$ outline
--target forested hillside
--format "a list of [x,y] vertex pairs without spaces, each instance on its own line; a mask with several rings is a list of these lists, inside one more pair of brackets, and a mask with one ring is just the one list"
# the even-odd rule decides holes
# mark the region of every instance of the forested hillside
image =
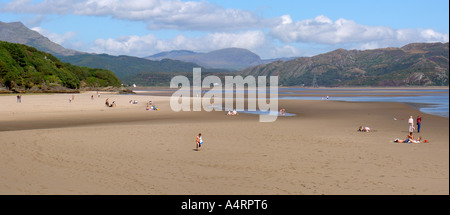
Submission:
[[36,92],[59,91],[65,89],[77,89],[87,87],[105,87],[110,86],[117,87],[121,87],[121,82],[113,72],[103,69],[95,69],[84,67],[75,66],[68,63],[62,63],[59,59],[48,53],[42,52],[33,47],[0,41],[0,87],[5,88],[11,91],[31,91]]

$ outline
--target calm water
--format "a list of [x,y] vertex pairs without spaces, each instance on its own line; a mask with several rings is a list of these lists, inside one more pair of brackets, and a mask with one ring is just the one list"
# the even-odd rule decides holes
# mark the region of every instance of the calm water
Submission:
[[[289,88],[283,88],[283,90],[289,90],[289,92],[279,92],[279,99],[302,100],[322,100],[323,96],[325,100],[328,95],[330,100],[357,102],[395,102],[407,104],[419,109],[422,112],[449,118],[449,91],[442,89],[333,89],[332,92],[324,92],[331,90],[327,89],[311,89]],[[303,94],[308,95],[318,95],[317,97],[311,96],[289,96],[289,94],[294,94],[299,95]],[[338,96],[332,96],[334,95],[340,95]],[[319,91],[324,91],[323,93]]]
[[[316,89],[294,88],[279,88],[279,99],[292,100],[321,100],[329,95],[329,100],[356,102],[395,102],[408,104],[420,110],[421,112],[438,116],[449,117],[449,89],[355,89]],[[177,89],[171,89],[163,90],[165,89],[157,91],[175,92]],[[266,114],[261,112],[250,112],[248,113],[262,114]],[[240,89],[235,92],[245,92]],[[149,90],[153,92],[157,90]],[[208,92],[204,90],[203,93]],[[246,112],[241,110],[240,112]]]

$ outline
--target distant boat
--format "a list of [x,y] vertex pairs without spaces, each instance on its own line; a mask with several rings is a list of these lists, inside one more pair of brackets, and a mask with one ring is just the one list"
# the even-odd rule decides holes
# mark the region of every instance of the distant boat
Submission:
[[133,84],[133,87],[136,88],[137,87],[136,84]]

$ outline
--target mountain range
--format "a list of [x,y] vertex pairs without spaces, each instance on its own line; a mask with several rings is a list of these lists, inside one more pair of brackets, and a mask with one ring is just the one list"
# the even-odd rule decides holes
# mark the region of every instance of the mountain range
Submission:
[[[257,55],[249,50],[237,48],[229,48],[205,53],[200,53],[184,50],[164,52],[143,58],[152,61],[160,61],[164,59],[177,60],[170,63],[176,68],[184,67],[176,64],[181,62],[198,64],[196,67],[202,67],[206,69],[212,69],[231,70],[235,71],[262,64],[273,62],[279,60],[288,60],[286,59],[281,59],[263,60]],[[92,63],[88,64],[82,64],[85,62],[94,62],[105,58],[105,54],[98,55],[85,53],[65,48],[51,41],[37,32],[26,27],[23,23],[19,22],[5,23],[0,21],[0,40],[8,42],[22,44],[34,47],[41,51],[47,52],[62,58],[63,62],[68,62],[80,66],[92,66]],[[159,64],[157,63],[150,63],[146,61],[133,61],[134,65],[129,65],[128,71],[138,68],[148,69],[148,64]],[[120,72],[124,70],[116,70],[110,66],[107,68],[109,62],[100,62],[95,63],[105,69],[110,69],[115,72]],[[117,57],[119,60],[124,58],[124,56],[115,56],[109,55],[108,59]],[[139,72],[150,72],[154,70],[139,70]],[[122,68],[127,67],[122,60]],[[126,56],[134,59],[137,57]],[[144,65],[139,65],[140,62]],[[162,68],[157,70],[162,70]]]
[[151,60],[157,60],[170,59],[194,63],[207,68],[225,69],[236,70],[241,70],[250,67],[270,63],[276,61],[282,60],[284,61],[293,59],[295,58],[288,58],[272,59],[262,60],[259,56],[252,52],[246,49],[238,48],[227,48],[205,53],[199,53],[187,50],[178,50],[167,52],[162,52],[145,58]]
[[335,87],[340,86],[448,86],[449,82],[449,43],[413,43],[400,48],[387,48],[361,51],[359,50],[348,50],[340,49],[327,53],[311,57],[301,57],[287,62],[279,61],[264,65],[257,66],[243,70],[241,75],[266,76],[279,76],[280,84],[288,86],[296,85],[305,86],[313,86],[313,81],[319,86]]
[[82,54],[82,52],[64,48],[64,47],[51,41],[37,32],[30,29],[26,27],[23,23],[19,22],[5,23],[0,21],[0,40],[12,43],[17,43],[26,45],[34,47],[41,51],[49,53],[56,56],[67,56],[71,55]]
[[289,86],[313,86],[313,82],[320,86],[336,87],[341,86],[429,86],[449,86],[449,43],[420,43],[410,44],[400,48],[388,48],[368,50],[348,50],[340,49],[327,53],[311,57],[304,57],[285,59],[263,60],[257,55],[245,49],[235,48],[223,49],[206,53],[200,53],[184,50],[164,52],[144,58],[125,56],[115,56],[104,54],[89,54],[64,48],[36,32],[29,29],[20,22],[8,23],[0,22],[0,40],[15,43],[25,44],[36,48],[41,51],[48,52],[58,57],[61,61],[79,66],[98,68],[111,70],[125,83],[139,82],[143,85],[168,85],[172,76],[179,74],[190,74],[193,67],[202,67],[205,73],[225,75],[232,73],[236,75],[270,76],[275,75],[279,76],[280,85]]

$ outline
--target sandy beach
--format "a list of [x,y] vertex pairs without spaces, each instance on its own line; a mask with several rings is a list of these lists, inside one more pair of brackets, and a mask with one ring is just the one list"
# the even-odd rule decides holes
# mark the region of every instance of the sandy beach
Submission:
[[[260,123],[258,115],[242,114],[235,116],[225,116],[225,112],[172,112],[168,96],[102,94],[99,98],[95,91],[75,95],[75,99],[70,103],[71,94],[37,95],[24,95],[21,103],[17,103],[15,95],[0,96],[0,194],[64,194],[113,194],[176,195],[193,194],[220,195],[224,194],[237,195],[332,195],[337,194],[386,195],[449,195],[449,119],[423,113],[407,105],[398,103],[359,103],[332,101],[280,100],[278,105],[297,116],[281,117],[274,123]],[[422,136],[428,143],[411,144],[393,143],[394,138],[404,139],[408,133],[407,118],[411,116],[423,116],[422,132],[414,136]],[[199,152],[195,150],[195,137],[200,131],[203,135],[204,145]],[[152,101],[161,111],[145,111],[147,101]],[[368,126],[373,130],[367,133],[357,132],[358,126]],[[106,98],[116,103],[118,107],[108,108],[104,105]],[[138,100],[139,104],[129,104],[130,100]]]

